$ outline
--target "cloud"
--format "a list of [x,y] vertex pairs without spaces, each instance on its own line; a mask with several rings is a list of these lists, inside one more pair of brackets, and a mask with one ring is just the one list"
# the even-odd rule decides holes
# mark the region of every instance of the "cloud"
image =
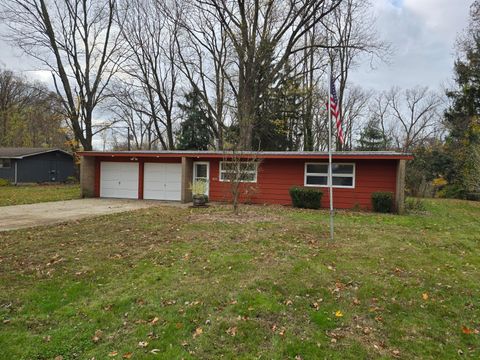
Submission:
[[429,30],[451,39],[455,39],[456,33],[462,30],[466,25],[466,20],[468,16],[471,0],[403,0],[403,7],[423,20],[425,25]]
[[377,18],[377,28],[381,38],[390,43],[395,51],[390,64],[380,65],[376,71],[371,71],[366,64],[361,66],[354,72],[352,79],[355,83],[378,90],[387,89],[392,86],[411,87],[418,85],[436,88],[452,77],[452,73],[454,57],[454,45],[457,34],[465,28],[468,20],[470,0],[375,0],[373,8]]

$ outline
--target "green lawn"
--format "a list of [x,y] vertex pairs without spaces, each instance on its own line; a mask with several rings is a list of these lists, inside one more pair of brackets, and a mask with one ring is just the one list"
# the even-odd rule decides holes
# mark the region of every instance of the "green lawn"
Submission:
[[8,186],[0,187],[0,206],[26,204],[75,199],[80,198],[80,189],[79,185],[32,185],[30,186]]
[[436,200],[427,202],[428,213],[404,216],[341,212],[336,216],[336,241],[328,241],[328,212],[274,207],[243,207],[241,217],[232,216],[228,207],[211,207],[203,210],[161,207],[79,221],[71,224],[0,233],[0,359],[214,359],[222,356],[226,359],[371,359],[375,358],[430,359],[480,358],[480,203],[460,201]]

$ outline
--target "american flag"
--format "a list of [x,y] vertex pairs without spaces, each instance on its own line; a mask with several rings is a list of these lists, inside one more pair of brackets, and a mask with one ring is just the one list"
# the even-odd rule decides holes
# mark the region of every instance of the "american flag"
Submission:
[[339,111],[338,104],[338,99],[335,87],[335,82],[333,77],[331,77],[330,86],[330,109],[332,115],[335,119],[336,123],[338,137],[341,144],[343,145],[344,143],[344,139],[342,127],[342,122]]

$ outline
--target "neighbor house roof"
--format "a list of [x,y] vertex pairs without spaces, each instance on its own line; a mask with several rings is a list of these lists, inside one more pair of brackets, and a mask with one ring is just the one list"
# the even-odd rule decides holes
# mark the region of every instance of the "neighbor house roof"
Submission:
[[71,155],[67,152],[63,150],[55,148],[37,148],[15,147],[6,147],[4,148],[0,148],[0,158],[22,159],[26,157],[57,151],[60,151],[66,154]]
[[[229,157],[236,155],[248,158],[255,157],[261,159],[275,158],[279,159],[286,158],[290,158],[323,159],[328,158],[328,152],[282,151],[262,151],[258,152],[250,151],[235,152],[229,151],[179,151],[175,150],[167,151],[145,151],[109,151],[105,152],[99,151],[89,151],[79,152],[78,155],[83,156],[135,157],[152,157],[156,158],[175,157],[204,158],[220,158]],[[412,154],[389,151],[343,151],[341,152],[333,152],[333,158],[338,159],[402,159],[408,160],[413,158]]]

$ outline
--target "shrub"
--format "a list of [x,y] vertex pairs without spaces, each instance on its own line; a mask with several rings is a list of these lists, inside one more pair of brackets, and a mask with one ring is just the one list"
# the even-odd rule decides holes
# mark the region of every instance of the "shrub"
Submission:
[[312,188],[300,187],[292,187],[289,191],[293,206],[298,208],[319,209],[321,205],[321,199],[323,194],[320,190]]
[[460,185],[456,184],[450,184],[443,187],[439,192],[438,190],[437,196],[441,198],[452,198],[465,199],[466,197],[465,191]]
[[190,189],[192,191],[192,195],[197,196],[203,196],[205,193],[207,189],[207,184],[205,181],[201,180],[197,180],[192,183],[191,182]]
[[0,187],[3,186],[9,186],[11,184],[9,180],[2,178],[0,178]]
[[77,178],[74,176],[69,176],[65,181],[66,184],[77,184],[78,182]]
[[423,200],[419,198],[407,198],[405,202],[405,211],[408,213],[419,213],[426,212],[426,208],[425,204]]
[[392,212],[393,208],[393,193],[389,192],[374,192],[371,197],[373,210],[376,212],[385,213],[387,213]]
[[475,192],[471,193],[467,193],[466,195],[466,199],[468,200],[475,201],[480,201],[480,192]]

